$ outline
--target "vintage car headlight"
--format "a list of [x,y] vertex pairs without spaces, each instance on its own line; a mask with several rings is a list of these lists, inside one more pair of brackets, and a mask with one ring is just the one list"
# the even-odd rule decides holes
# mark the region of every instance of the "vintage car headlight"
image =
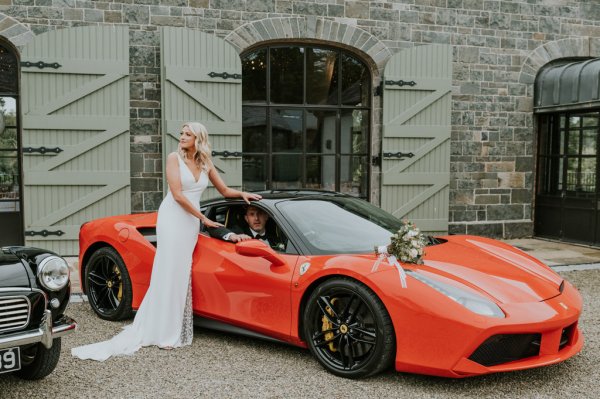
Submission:
[[38,278],[42,286],[52,291],[57,291],[65,287],[68,283],[70,275],[68,264],[64,259],[57,256],[49,256],[41,261],[37,271]]
[[437,291],[443,294],[475,313],[485,316],[500,318],[504,318],[506,316],[496,303],[480,295],[464,290],[452,285],[441,282],[441,281],[432,279],[420,273],[411,272],[410,275],[416,279],[426,284]]

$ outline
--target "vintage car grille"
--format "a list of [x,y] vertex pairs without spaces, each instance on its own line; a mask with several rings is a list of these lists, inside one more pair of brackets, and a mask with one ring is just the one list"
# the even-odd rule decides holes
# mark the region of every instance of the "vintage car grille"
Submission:
[[19,295],[15,296],[4,296],[0,297],[0,332],[8,331],[25,327],[29,321],[31,306],[29,299],[24,296]]
[[502,334],[500,335],[495,335],[489,338],[475,350],[469,358],[471,360],[485,366],[492,366],[533,356],[537,356],[539,352],[541,340],[541,334]]

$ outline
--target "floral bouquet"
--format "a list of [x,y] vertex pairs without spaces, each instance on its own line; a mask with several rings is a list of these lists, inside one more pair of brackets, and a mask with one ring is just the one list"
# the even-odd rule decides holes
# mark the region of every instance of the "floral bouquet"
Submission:
[[[399,260],[406,263],[423,264],[424,249],[427,244],[426,238],[424,234],[420,232],[419,228],[412,222],[404,220],[403,224],[399,230],[391,236],[391,242],[387,247],[388,254],[394,256]],[[378,251],[376,247],[376,252]]]
[[376,271],[381,263],[385,260],[392,266],[398,270],[402,288],[406,288],[406,274],[398,260],[406,263],[423,264],[424,249],[427,244],[426,238],[414,224],[414,223],[404,220],[401,227],[391,238],[391,243],[387,246],[375,246],[375,252],[378,257],[372,268],[372,272]]

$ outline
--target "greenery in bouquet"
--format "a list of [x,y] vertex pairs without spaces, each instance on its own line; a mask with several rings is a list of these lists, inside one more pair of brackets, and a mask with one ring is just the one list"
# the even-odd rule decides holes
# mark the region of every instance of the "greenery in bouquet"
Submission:
[[423,264],[423,257],[425,248],[427,244],[427,240],[425,236],[414,223],[404,220],[401,228],[396,233],[392,235],[390,244],[387,248],[389,254],[395,256],[400,262],[419,264]]

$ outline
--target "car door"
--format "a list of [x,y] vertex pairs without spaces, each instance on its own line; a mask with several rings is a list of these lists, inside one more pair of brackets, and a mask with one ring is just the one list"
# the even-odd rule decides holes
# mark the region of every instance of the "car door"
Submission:
[[206,233],[201,233],[194,254],[194,265],[192,269],[193,287],[193,300],[194,312],[199,315],[234,324],[237,326],[282,339],[289,337],[291,325],[291,282],[298,255],[280,253],[286,264],[276,266],[264,258],[244,256],[236,253],[235,244],[211,237]]

